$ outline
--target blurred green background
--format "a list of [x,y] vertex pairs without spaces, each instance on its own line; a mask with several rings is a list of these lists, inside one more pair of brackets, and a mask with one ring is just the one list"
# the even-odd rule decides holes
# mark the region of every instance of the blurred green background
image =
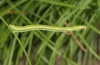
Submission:
[[[0,65],[100,65],[100,0],[14,0],[0,0]],[[19,33],[12,33],[12,32],[9,28],[9,24],[17,25],[21,26],[26,25],[39,24],[43,25],[60,26],[58,27],[69,26],[86,25],[87,27],[87,29],[76,32],[70,32],[62,33],[58,32],[42,31],[34,31]]]

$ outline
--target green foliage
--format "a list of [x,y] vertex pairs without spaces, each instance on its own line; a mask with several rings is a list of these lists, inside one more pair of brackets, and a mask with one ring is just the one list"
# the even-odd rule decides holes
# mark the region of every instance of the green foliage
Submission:
[[[21,64],[28,65],[92,65],[93,62],[97,60],[100,60],[100,56],[99,58],[100,52],[99,47],[100,43],[99,39],[100,39],[100,1],[98,0],[29,0],[31,1],[25,0],[19,0],[15,1],[5,0],[1,0],[0,3],[0,65],[23,65]],[[39,24],[48,25],[59,26],[63,27],[64,26],[69,26],[86,25],[88,29],[80,31],[76,32],[68,32],[72,34],[56,32],[44,31],[34,31],[19,33],[14,33],[8,28],[9,24],[17,25],[21,26],[26,25]],[[81,46],[85,47],[86,51],[86,52],[83,51],[85,50],[81,48],[79,44],[77,45],[76,43],[81,43]]]

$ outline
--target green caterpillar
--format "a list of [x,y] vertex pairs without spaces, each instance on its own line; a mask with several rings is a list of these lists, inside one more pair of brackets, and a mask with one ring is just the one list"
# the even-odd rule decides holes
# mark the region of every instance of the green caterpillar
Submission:
[[46,25],[33,25],[21,26],[9,25],[9,28],[14,32],[23,32],[35,30],[44,30],[48,31],[61,32],[67,32],[74,31],[78,31],[82,29],[86,29],[86,26],[82,25],[78,26],[66,27],[59,27]]

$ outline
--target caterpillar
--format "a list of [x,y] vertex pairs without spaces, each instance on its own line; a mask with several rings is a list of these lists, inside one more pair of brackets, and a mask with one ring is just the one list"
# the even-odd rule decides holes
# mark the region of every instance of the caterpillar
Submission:
[[49,31],[60,32],[64,32],[77,31],[82,30],[88,28],[84,25],[75,26],[69,27],[59,27],[55,26],[43,25],[31,25],[21,26],[9,25],[9,28],[14,32],[25,32],[35,30],[44,30]]

